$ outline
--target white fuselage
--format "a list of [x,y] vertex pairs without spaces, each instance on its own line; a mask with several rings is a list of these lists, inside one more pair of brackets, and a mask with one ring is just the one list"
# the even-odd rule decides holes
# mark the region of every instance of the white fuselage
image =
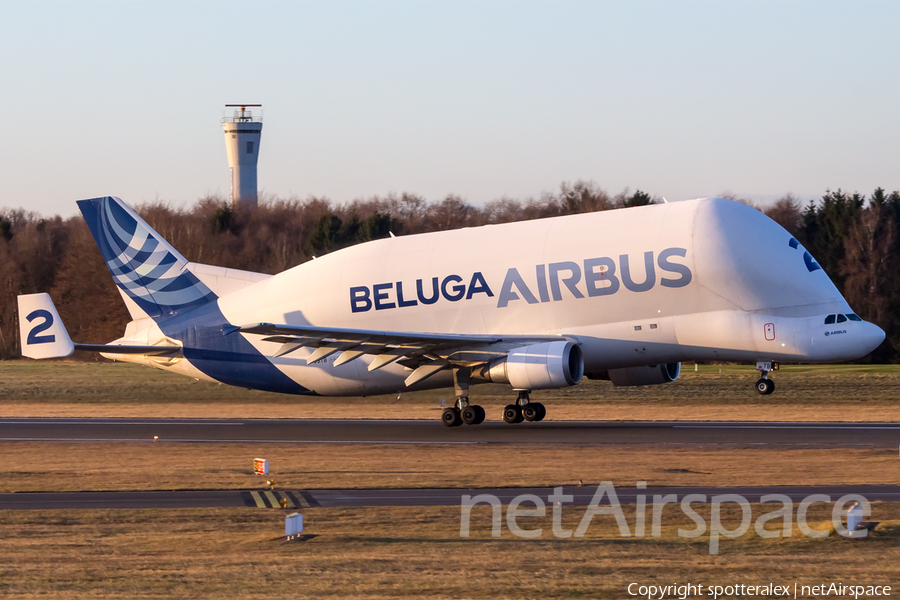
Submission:
[[[860,320],[825,325],[827,315],[853,313],[832,282],[783,228],[752,208],[723,199],[706,199],[376,240],[331,253],[219,298],[218,306],[230,324],[272,323],[405,332],[508,335],[521,334],[562,335],[581,344],[587,374],[625,367],[692,360],[831,362],[852,359],[870,352],[884,338],[880,328]],[[308,348],[271,359],[282,344],[250,335],[246,338],[285,374],[313,392],[325,395],[361,395],[401,391],[409,370],[397,364],[369,373],[370,356],[334,368],[335,356],[307,365]],[[162,334],[149,318],[132,324],[125,340],[153,344]],[[157,361],[143,357],[137,361],[201,377],[186,361]],[[449,385],[449,372],[424,381],[419,388]]]

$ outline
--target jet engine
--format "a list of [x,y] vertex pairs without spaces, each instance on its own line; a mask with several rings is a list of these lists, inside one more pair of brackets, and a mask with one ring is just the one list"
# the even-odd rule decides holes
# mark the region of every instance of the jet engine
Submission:
[[666,383],[674,381],[680,376],[681,362],[607,370],[607,377],[597,377],[601,379],[608,379],[616,386],[628,386],[651,385]]
[[508,383],[515,389],[528,390],[560,388],[575,385],[581,380],[584,370],[583,355],[579,346],[569,341],[555,341],[516,348],[510,351],[506,357],[492,361],[488,366],[479,373],[480,377],[494,383]]

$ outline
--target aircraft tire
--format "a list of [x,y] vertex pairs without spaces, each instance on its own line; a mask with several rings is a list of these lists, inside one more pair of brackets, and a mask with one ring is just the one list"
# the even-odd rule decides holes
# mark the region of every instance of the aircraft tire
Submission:
[[535,421],[539,420],[540,411],[536,404],[537,403],[529,403],[522,407],[522,415],[525,421]]
[[756,383],[755,387],[758,392],[762,395],[769,395],[773,393],[775,388],[774,380],[768,379],[759,379]]
[[503,413],[503,418],[506,423],[512,424],[521,422],[523,418],[521,407],[515,404],[505,406]]
[[538,409],[538,414],[535,421],[541,421],[545,418],[546,414],[546,409],[542,403],[533,403]]
[[454,407],[449,407],[444,409],[443,413],[441,418],[444,425],[448,427],[453,427],[458,426],[462,424],[462,420],[460,416],[459,410]]
[[479,412],[477,409],[478,407],[474,405],[469,405],[462,409],[459,414],[461,419],[464,424],[469,425],[473,425],[478,424],[478,420]]
[[486,417],[486,413],[483,407],[476,405],[475,408],[478,412],[478,416],[474,424],[479,424],[483,423]]

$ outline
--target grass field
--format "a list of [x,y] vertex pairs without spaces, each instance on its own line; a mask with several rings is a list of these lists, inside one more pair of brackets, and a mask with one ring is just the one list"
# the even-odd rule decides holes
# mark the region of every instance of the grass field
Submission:
[[[751,533],[736,539],[722,539],[718,556],[709,555],[708,534],[694,539],[677,537],[677,528],[692,529],[696,526],[675,507],[665,514],[661,537],[621,538],[612,516],[596,516],[583,538],[556,539],[550,532],[552,517],[526,517],[517,521],[522,528],[545,530],[540,539],[516,539],[504,526],[502,538],[491,538],[489,508],[479,506],[473,511],[470,538],[460,538],[460,508],[399,508],[313,509],[304,513],[306,542],[283,541],[283,513],[277,510],[225,509],[54,511],[0,511],[4,534],[0,540],[0,596],[7,599],[32,598],[493,598],[627,598],[628,583],[669,585],[673,583],[815,585],[834,582],[898,586],[900,505],[879,503],[872,508],[882,525],[866,540],[808,538],[795,528],[790,538],[763,539]],[[809,513],[810,525],[823,530],[831,511],[819,503]],[[575,530],[584,510],[570,506],[563,511],[562,527]],[[723,521],[740,522],[740,514],[724,506]],[[753,518],[771,510],[754,505]],[[627,521],[633,525],[632,507],[625,507]],[[708,523],[708,513],[698,507],[698,511]]]
[[[721,555],[709,556],[707,535],[694,539],[677,537],[676,529],[695,527],[679,510],[665,516],[662,538],[621,538],[611,517],[598,517],[585,538],[558,539],[550,535],[551,517],[520,519],[523,528],[544,527],[544,536],[531,540],[514,538],[505,527],[501,539],[490,538],[488,506],[474,509],[471,538],[459,538],[460,507],[305,509],[306,542],[283,541],[283,511],[243,509],[0,511],[0,598],[539,598],[628,598],[628,583],[668,585],[673,583],[814,585],[835,582],[900,586],[900,503],[874,503],[872,519],[882,523],[868,540],[812,539],[799,534],[770,541],[751,534],[721,543]],[[253,457],[267,457],[278,488],[547,486],[612,480],[617,485],[768,485],[900,483],[898,449],[782,449],[711,446],[706,447],[521,445],[207,444],[149,442],[124,444],[0,442],[0,492],[16,491],[256,488],[266,479],[250,474]],[[450,389],[374,398],[290,397],[209,384],[127,364],[13,361],[0,364],[0,416],[438,418],[441,398],[453,399]],[[550,419],[899,420],[900,368],[868,366],[788,367],[776,374],[776,395],[762,398],[750,388],[757,375],[750,366],[686,366],[678,383],[642,388],[614,388],[607,382],[586,382],[574,388],[533,394],[548,406]],[[494,419],[512,396],[500,386],[475,387],[473,394]],[[584,510],[570,506],[564,514],[565,527],[574,529]],[[810,520],[825,523],[831,509],[815,504]],[[741,516],[726,509],[723,520],[732,528]],[[754,506],[754,517],[769,510]]]
[[[791,449],[708,447],[698,448],[538,445],[488,445],[228,444],[148,443],[117,444],[8,442],[0,444],[3,465],[0,492],[43,491],[260,488],[266,480],[274,480],[279,488],[294,489],[388,487],[500,487],[572,485],[581,480],[590,485],[606,479],[627,487],[644,480],[650,485],[721,486],[766,485],[900,484],[900,460],[897,448],[869,449]],[[260,456],[270,461],[270,477],[262,477],[252,474],[252,460]]]
[[[136,365],[117,363],[41,362],[23,360],[0,362],[0,416],[71,416],[273,418],[439,418],[441,398],[452,404],[453,392],[449,389],[365,398],[333,398],[290,396],[242,389],[194,380]],[[900,419],[900,365],[787,366],[772,375],[778,384],[774,395],[761,397],[751,387],[758,376],[752,366],[702,366],[695,373],[692,365],[684,365],[681,378],[672,384],[638,387],[613,387],[609,382],[585,380],[573,388],[533,392],[532,397],[548,406],[548,419],[657,420],[834,420],[895,421]],[[472,388],[472,400],[486,407],[488,419],[499,420],[502,407],[512,401],[513,393],[500,385],[483,385]]]

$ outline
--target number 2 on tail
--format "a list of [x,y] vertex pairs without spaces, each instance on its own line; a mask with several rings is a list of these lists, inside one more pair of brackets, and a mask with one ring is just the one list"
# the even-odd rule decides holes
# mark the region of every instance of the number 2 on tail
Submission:
[[52,314],[48,311],[43,309],[39,309],[28,314],[26,318],[29,323],[37,319],[42,318],[45,320],[33,327],[29,333],[26,342],[28,345],[35,344],[50,343],[55,342],[55,335],[37,335],[49,329],[53,325],[54,321]]

